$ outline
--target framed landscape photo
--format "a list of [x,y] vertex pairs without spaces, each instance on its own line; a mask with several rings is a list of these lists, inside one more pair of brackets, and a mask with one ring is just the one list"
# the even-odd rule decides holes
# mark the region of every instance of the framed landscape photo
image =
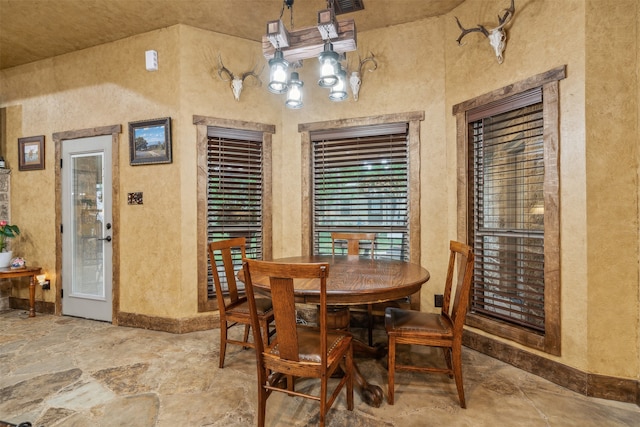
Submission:
[[131,165],[172,163],[171,124],[171,117],[163,118],[133,122],[129,122],[130,161]]
[[44,169],[45,162],[44,139],[44,135],[39,136],[18,138],[18,151],[19,169],[20,171],[33,170],[40,170]]

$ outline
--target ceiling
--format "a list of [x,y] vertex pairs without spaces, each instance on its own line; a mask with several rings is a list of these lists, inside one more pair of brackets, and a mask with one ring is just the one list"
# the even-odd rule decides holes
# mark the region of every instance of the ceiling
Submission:
[[[0,0],[0,70],[79,50],[177,24],[184,24],[203,29],[256,41],[260,41],[266,29],[266,21],[278,19],[283,6],[283,0]],[[338,20],[353,18],[359,32],[415,21],[448,13],[465,0],[362,0],[365,10],[338,16]],[[295,0],[292,12],[285,8],[283,18],[286,28],[291,29],[291,15],[293,15],[294,29],[315,25],[317,11],[327,8],[327,0]]]

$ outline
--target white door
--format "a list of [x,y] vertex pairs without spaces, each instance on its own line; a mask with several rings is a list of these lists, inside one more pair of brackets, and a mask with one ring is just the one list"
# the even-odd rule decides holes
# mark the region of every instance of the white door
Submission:
[[104,321],[112,321],[112,217],[111,157],[112,135],[107,135],[63,141],[62,148],[62,314]]

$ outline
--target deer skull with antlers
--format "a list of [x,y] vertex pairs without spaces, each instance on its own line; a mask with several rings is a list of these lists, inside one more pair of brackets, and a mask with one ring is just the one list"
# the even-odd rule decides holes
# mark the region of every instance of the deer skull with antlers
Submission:
[[362,82],[364,67],[368,62],[371,62],[370,67],[367,71],[372,72],[377,69],[378,64],[373,53],[369,53],[371,54],[363,60],[359,55],[358,57],[359,63],[357,71],[352,71],[351,75],[349,79],[350,84],[352,91],[353,96],[355,101],[358,101],[360,87]]
[[218,57],[219,61],[218,72],[219,77],[224,81],[231,81],[231,86],[235,100],[239,101],[243,86],[244,81],[249,77],[253,77],[257,82],[257,86],[260,86],[262,82],[261,81],[259,75],[261,73],[255,73],[255,67],[250,71],[242,73],[239,77],[235,75],[225,67],[222,60],[220,54]]
[[467,34],[473,32],[480,32],[486,36],[494,50],[499,64],[503,63],[503,53],[506,46],[506,33],[504,29],[505,25],[510,22],[515,12],[514,0],[511,0],[511,5],[509,9],[503,9],[504,15],[498,17],[499,23],[498,27],[487,30],[484,26],[480,25],[476,27],[468,29],[464,28],[457,17],[456,18],[457,23],[462,32],[457,40],[458,44],[462,46],[461,39]]

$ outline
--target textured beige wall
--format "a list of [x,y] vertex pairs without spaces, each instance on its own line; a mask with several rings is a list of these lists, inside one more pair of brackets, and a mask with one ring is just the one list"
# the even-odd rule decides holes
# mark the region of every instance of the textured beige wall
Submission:
[[[229,70],[240,74],[261,60],[259,44],[181,25],[48,60],[0,72],[0,106],[7,107],[7,160],[13,171],[12,216],[26,232],[16,243],[33,262],[54,272],[54,175],[52,133],[122,123],[119,155],[121,166],[121,311],[180,318],[197,316],[196,265],[196,136],[191,116],[200,115],[276,125],[273,141],[274,257],[298,254],[301,244],[300,157],[299,123],[422,110],[426,112],[421,127],[421,192],[422,262],[433,276],[422,292],[423,309],[431,310],[433,295],[442,286],[448,239],[456,238],[456,130],[451,106],[566,63],[568,77],[560,83],[561,146],[562,356],[554,359],[577,368],[606,375],[636,378],[640,375],[638,248],[638,81],[638,8],[636,0],[520,0],[510,27],[504,64],[498,65],[486,39],[477,33],[468,35],[460,48],[455,41],[459,33],[453,17],[457,15],[467,27],[479,24],[493,25],[505,0],[467,0],[449,16],[358,34],[361,56],[373,51],[380,64],[377,71],[365,74],[359,100],[333,104],[316,84],[316,62],[308,59],[300,72],[306,88],[305,108],[295,111],[283,107],[284,97],[271,94],[265,88],[245,87],[240,102],[234,101],[229,86],[212,73],[219,52]],[[173,117],[173,161],[172,165],[129,166],[127,122],[165,116]],[[17,172],[16,138],[42,134],[46,135],[46,171]],[[158,50],[160,71],[150,73],[144,70],[144,50]],[[596,36],[606,29],[615,31],[614,55],[602,51],[607,44]],[[127,206],[126,193],[144,191],[144,206]],[[606,78],[613,71],[620,84]],[[43,297],[52,302],[52,292]],[[261,75],[266,83],[266,67]]]
[[638,296],[638,200],[637,196],[638,176],[638,83],[637,69],[639,47],[637,25],[640,8],[636,0],[612,2],[589,0],[587,4],[586,23],[586,120],[588,124],[586,138],[587,219],[588,313],[588,367],[596,373],[610,373],[612,365],[616,367],[616,375],[627,377],[639,376],[640,347],[638,340],[638,330],[629,326],[636,325],[640,310],[638,299],[630,296]]

